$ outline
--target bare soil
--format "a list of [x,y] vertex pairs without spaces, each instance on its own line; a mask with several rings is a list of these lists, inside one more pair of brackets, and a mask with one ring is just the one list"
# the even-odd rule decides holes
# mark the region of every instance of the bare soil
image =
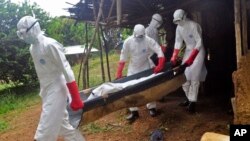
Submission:
[[241,57],[240,63],[238,65],[238,70],[233,73],[233,77],[235,93],[235,107],[237,107],[235,111],[234,123],[237,124],[250,124],[250,102],[249,104],[250,98],[250,77],[249,73],[250,67],[250,54],[246,54],[248,55]]
[[[150,117],[147,110],[144,106],[140,107],[140,118],[132,124],[128,124],[125,119],[128,111],[125,109],[112,113],[86,126],[80,127],[81,132],[83,133],[87,141],[149,141],[151,132],[157,129],[161,129],[164,134],[164,141],[199,141],[202,135],[206,132],[214,132],[229,135],[229,125],[233,120],[233,115],[228,113],[227,104],[227,100],[220,98],[217,96],[212,96],[205,94],[200,94],[198,103],[197,104],[197,113],[193,114],[187,113],[185,108],[178,106],[179,102],[183,99],[183,92],[179,89],[176,93],[170,94],[164,98],[161,102],[158,102],[158,109],[160,113],[157,117]],[[39,104],[28,108],[20,113],[14,112],[4,118],[10,123],[10,129],[3,133],[0,133],[0,141],[32,141],[39,119],[41,109],[41,105]]]

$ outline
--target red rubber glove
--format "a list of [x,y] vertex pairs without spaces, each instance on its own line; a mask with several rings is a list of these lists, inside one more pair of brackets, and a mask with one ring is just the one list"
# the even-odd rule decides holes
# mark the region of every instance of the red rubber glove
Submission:
[[70,106],[72,109],[73,110],[75,111],[80,109],[84,107],[84,104],[80,97],[79,90],[78,92],[78,87],[75,81],[69,83],[67,83],[67,86],[69,91],[71,95],[72,100]]
[[198,54],[199,52],[199,50],[195,49],[193,49],[189,57],[185,62],[186,65],[189,66],[193,64],[193,62]]
[[116,79],[122,78],[122,72],[125,65],[125,62],[121,61],[118,63],[118,66],[116,74]]
[[159,57],[158,60],[158,65],[154,68],[153,72],[154,70],[154,73],[160,73],[158,72],[162,71],[163,67],[164,69],[165,61],[165,57]]
[[166,49],[167,47],[163,45],[160,46],[163,53],[167,52],[166,51]]
[[174,49],[173,56],[172,54],[171,60],[170,60],[173,66],[176,64],[176,59],[177,61],[178,54],[180,50],[178,49]]

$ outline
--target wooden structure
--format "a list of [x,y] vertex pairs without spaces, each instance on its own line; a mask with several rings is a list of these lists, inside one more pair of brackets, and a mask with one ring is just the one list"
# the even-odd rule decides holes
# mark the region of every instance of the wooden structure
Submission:
[[[243,57],[247,55],[249,49],[248,44],[250,40],[249,32],[250,0],[172,0],[80,0],[78,4],[68,10],[71,14],[71,18],[91,24],[95,25],[97,31],[103,31],[116,28],[133,28],[135,24],[139,23],[147,26],[150,21],[151,17],[154,13],[158,13],[162,15],[164,20],[162,28],[166,31],[166,42],[168,43],[168,47],[173,48],[175,36],[175,31],[176,25],[173,24],[173,12],[177,9],[182,8],[188,13],[188,17],[196,21],[201,25],[203,32],[203,39],[207,54],[207,57],[205,61],[208,72],[207,78],[205,82],[205,93],[212,95],[220,95],[228,102],[232,96],[237,93],[234,89],[234,84],[232,80],[232,73],[238,69],[239,69],[241,57]],[[110,48],[106,43],[105,38],[102,38],[105,47]],[[96,35],[95,33],[91,41],[94,42]],[[237,96],[236,98],[236,110],[237,106]],[[87,62],[87,58],[83,63]]]
[[[149,86],[145,88],[140,88],[143,86],[141,86],[136,89],[141,89],[140,91],[138,90],[129,90],[129,95],[124,96],[124,93],[127,93],[126,92],[122,92],[122,97],[116,100],[108,100],[108,98],[107,99],[105,104],[98,106],[97,105],[94,109],[88,110],[86,111],[88,112],[83,112],[82,120],[80,124],[81,125],[85,125],[113,112],[126,108],[133,107],[142,106],[150,102],[154,101],[159,100],[166,95],[167,95],[181,87],[181,84],[185,82],[185,76],[182,74],[175,76],[168,77],[172,79],[159,80],[162,82],[158,84],[153,86]],[[112,97],[112,93],[111,95],[107,95],[107,98],[108,97]],[[94,99],[95,105],[98,101]],[[85,94],[88,93],[85,89]],[[118,97],[116,95],[115,93],[114,97]],[[90,104],[94,103],[90,101]],[[87,105],[85,109],[88,109]],[[88,104],[88,100],[87,103],[85,104]],[[165,74],[164,77],[166,76]]]

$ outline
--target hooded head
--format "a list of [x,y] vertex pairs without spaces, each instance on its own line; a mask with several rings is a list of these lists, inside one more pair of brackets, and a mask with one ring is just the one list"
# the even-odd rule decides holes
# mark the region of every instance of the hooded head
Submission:
[[37,39],[38,35],[42,33],[40,26],[38,22],[38,20],[31,16],[25,16],[21,18],[17,24],[17,36],[21,39],[25,41],[26,43],[33,44],[37,42]]
[[175,24],[182,25],[182,24],[186,19],[186,15],[187,15],[185,11],[181,9],[179,9],[175,11],[173,15],[173,19],[174,17],[173,21]]
[[154,28],[159,28],[162,24],[163,23],[162,16],[159,14],[157,13],[152,16],[152,21],[151,19],[150,25],[156,27]]
[[143,38],[145,35],[145,27],[143,25],[139,24],[135,25],[134,29],[133,34],[135,38]]

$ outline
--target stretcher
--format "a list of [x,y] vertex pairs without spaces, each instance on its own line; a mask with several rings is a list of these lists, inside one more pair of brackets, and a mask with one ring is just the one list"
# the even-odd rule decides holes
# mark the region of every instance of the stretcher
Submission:
[[[185,68],[179,67],[172,68],[169,62],[165,64],[163,72],[151,78],[141,82],[132,85],[125,88],[121,90],[105,94],[105,96],[96,97],[92,99],[86,100],[91,93],[95,89],[93,88],[87,89],[80,92],[81,97],[84,102],[84,108],[81,110],[75,112],[70,109],[69,106],[67,107],[69,114],[69,118],[70,122],[74,127],[78,127],[80,125],[84,125],[99,119],[100,118],[111,113],[124,108],[142,106],[150,102],[158,100],[177,89],[186,81],[185,77],[183,73]],[[124,78],[112,81],[112,83],[125,83],[129,81],[149,76],[153,73],[153,69],[149,69],[134,75],[129,76]]]

